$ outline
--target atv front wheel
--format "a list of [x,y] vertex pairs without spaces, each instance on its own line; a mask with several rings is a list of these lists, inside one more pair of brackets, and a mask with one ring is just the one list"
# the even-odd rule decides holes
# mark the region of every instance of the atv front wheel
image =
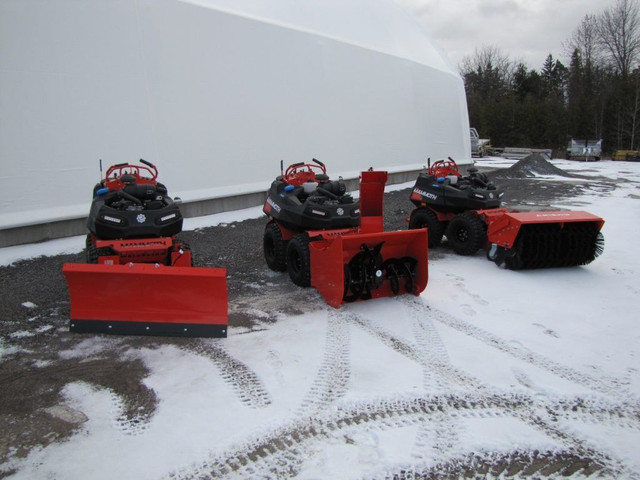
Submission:
[[444,226],[437,217],[437,216],[430,208],[421,208],[414,211],[411,216],[409,223],[409,229],[414,229],[427,228],[428,232],[428,247],[430,248],[437,247],[441,243],[444,232]]
[[293,283],[301,287],[308,287],[311,285],[310,278],[310,263],[309,240],[307,233],[303,233],[295,236],[288,242],[286,253],[286,260],[288,273]]
[[475,254],[483,245],[485,241],[485,224],[476,214],[469,212],[456,215],[450,222],[447,231],[447,238],[453,249],[457,254],[467,256]]
[[108,256],[113,255],[113,250],[109,247],[101,248],[97,248],[95,238],[90,232],[86,238],[86,262],[89,264],[99,264],[99,257],[104,256]]
[[286,252],[287,242],[284,241],[282,237],[282,233],[277,223],[272,221],[266,225],[263,237],[263,248],[265,260],[268,266],[271,270],[283,272],[287,270],[287,261]]
[[90,264],[98,264],[98,254],[97,250],[93,236],[89,233],[86,237],[86,262]]

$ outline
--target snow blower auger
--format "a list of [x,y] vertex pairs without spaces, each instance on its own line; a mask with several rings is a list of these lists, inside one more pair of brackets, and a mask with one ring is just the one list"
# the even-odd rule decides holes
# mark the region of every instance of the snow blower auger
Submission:
[[369,170],[361,174],[359,203],[346,193],[346,187],[342,180],[330,181],[323,163],[313,158],[313,163],[299,163],[292,165],[284,172],[272,183],[263,210],[269,219],[265,229],[263,241],[265,259],[268,266],[274,271],[287,271],[294,284],[303,287],[314,286],[332,308],[339,308],[341,304],[408,293],[417,295],[425,289],[428,279],[428,255],[426,230],[383,232],[383,198],[387,172]]
[[604,240],[600,231],[604,223],[603,219],[587,212],[579,211],[511,212],[501,206],[502,193],[486,176],[474,167],[468,169],[469,176],[462,176],[455,161],[450,158],[430,164],[427,171],[419,174],[411,194],[411,200],[417,208],[412,211],[408,229],[427,228],[429,233],[429,247],[437,247],[445,234],[454,252],[461,255],[473,255],[481,248],[486,248],[488,259],[495,262],[498,266],[513,270],[587,265],[603,252]]
[[178,207],[163,184],[157,181],[157,167],[142,159],[142,166],[126,163],[110,166],[104,179],[93,188],[93,199],[87,224],[86,264],[66,263],[63,268],[69,291],[71,304],[70,330],[74,332],[193,337],[227,337],[228,306],[225,268],[197,268],[192,266],[191,252],[187,244],[175,237],[182,229],[183,218]]

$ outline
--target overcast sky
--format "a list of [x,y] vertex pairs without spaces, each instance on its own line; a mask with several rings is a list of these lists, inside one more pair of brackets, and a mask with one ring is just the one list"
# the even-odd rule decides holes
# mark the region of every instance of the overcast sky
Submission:
[[616,0],[396,0],[396,2],[414,14],[449,57],[454,64],[458,65],[464,57],[473,54],[475,48],[490,45],[496,46],[512,60],[522,61],[530,68],[540,70],[546,57],[550,53],[568,66],[569,62],[562,45],[573,32],[586,14],[600,14],[604,9],[613,5]]

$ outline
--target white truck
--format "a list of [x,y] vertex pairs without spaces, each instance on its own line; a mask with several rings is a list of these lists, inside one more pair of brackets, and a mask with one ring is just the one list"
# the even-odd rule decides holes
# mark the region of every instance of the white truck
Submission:
[[486,155],[491,154],[491,150],[490,139],[484,139],[480,138],[476,128],[470,127],[470,135],[471,149],[472,157],[482,157]]
[[482,156],[480,151],[479,140],[479,135],[476,129],[472,127],[470,129],[470,133],[471,151],[472,157],[478,157]]
[[602,147],[602,139],[597,140],[589,139],[583,140],[571,139],[567,147],[567,159],[586,161],[599,161],[601,157]]

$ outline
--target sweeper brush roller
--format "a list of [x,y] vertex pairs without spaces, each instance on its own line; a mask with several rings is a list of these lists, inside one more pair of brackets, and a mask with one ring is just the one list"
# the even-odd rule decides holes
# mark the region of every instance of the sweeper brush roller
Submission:
[[502,215],[488,215],[488,240],[491,245],[486,256],[498,265],[514,270],[579,266],[589,264],[604,251],[604,238],[601,231],[604,220],[587,212],[559,212],[544,212],[502,213]]

